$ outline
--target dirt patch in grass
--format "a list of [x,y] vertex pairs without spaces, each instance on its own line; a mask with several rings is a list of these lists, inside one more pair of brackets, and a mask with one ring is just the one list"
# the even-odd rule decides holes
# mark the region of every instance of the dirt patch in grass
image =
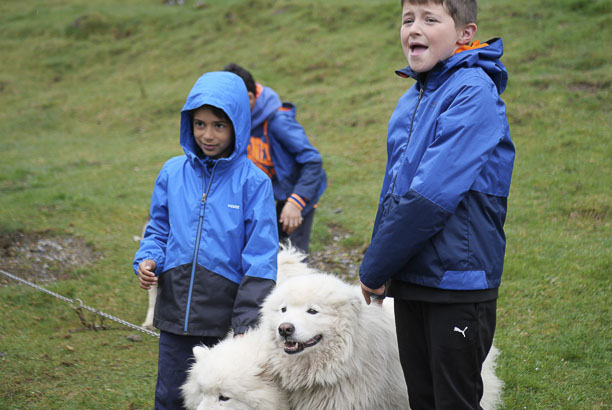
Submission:
[[[40,232],[18,232],[0,233],[0,269],[26,280],[40,284],[67,278],[74,269],[88,265],[93,260],[99,259],[100,255],[82,239],[46,231]],[[333,236],[331,243],[326,244],[322,251],[311,252],[308,265],[325,272],[333,273],[350,282],[358,282],[358,269],[364,254],[366,247],[346,248],[340,243],[351,234],[337,226],[329,226]],[[14,281],[4,275],[0,274],[0,286],[7,285]]]
[[572,91],[581,92],[592,94],[599,92],[604,91],[610,88],[610,82],[597,82],[577,81],[579,82],[574,82],[567,85],[567,88]]
[[[59,280],[66,277],[76,268],[90,264],[92,260],[99,259],[100,255],[82,239],[75,237],[57,234],[49,231],[37,232],[18,232],[0,233],[0,269],[20,278],[36,283],[42,283]],[[0,273],[0,286],[11,284],[12,280]]]
[[328,226],[332,234],[332,239],[331,243],[325,245],[324,250],[317,252],[310,252],[309,265],[319,270],[335,274],[349,282],[358,282],[359,275],[358,270],[368,245],[352,248],[347,248],[341,244],[342,240],[350,236],[350,233],[337,226]]

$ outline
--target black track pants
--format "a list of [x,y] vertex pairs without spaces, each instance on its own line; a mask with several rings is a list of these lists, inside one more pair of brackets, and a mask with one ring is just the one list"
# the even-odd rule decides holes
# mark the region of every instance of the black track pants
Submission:
[[480,375],[482,364],[488,353],[492,344],[496,320],[496,300],[476,303],[452,303],[448,304],[401,300],[396,298],[394,304],[400,359],[408,389],[410,405],[413,410],[428,409],[480,409],[479,403],[483,393],[483,385]]

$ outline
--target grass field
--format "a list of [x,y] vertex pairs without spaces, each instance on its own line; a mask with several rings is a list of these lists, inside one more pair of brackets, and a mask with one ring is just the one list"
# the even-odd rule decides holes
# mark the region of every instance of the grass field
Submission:
[[[319,203],[311,246],[316,252],[331,244],[335,228],[347,233],[339,244],[347,249],[368,245],[385,164],[387,121],[399,97],[413,82],[397,78],[392,71],[406,65],[399,42],[400,9],[398,0],[226,0],[186,1],[184,6],[166,6],[159,0],[3,0],[0,7],[0,236],[11,239],[17,232],[79,238],[92,250],[90,259],[44,287],[138,325],[144,318],[147,298],[131,272],[131,262],[157,173],[166,158],[182,153],[178,141],[179,111],[197,76],[233,61],[250,68],[257,80],[276,89],[283,98],[298,105],[298,118],[322,154],[330,185]],[[503,37],[510,80],[504,98],[517,153],[506,226],[508,245],[498,308],[496,343],[502,352],[498,373],[505,382],[505,408],[612,408],[612,239],[611,222],[612,190],[611,86],[612,82],[612,2],[608,0],[480,0],[478,40]],[[85,329],[67,303],[0,277],[0,409],[151,409],[156,372],[157,339],[143,334],[141,343],[126,338],[135,332],[119,326],[95,332]],[[41,269],[34,261],[29,269]]]

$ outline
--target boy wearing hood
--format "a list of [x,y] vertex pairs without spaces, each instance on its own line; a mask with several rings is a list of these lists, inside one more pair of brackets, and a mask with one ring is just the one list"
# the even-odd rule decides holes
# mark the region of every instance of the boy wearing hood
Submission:
[[407,384],[411,408],[477,409],[483,392],[480,375],[482,364],[491,346],[495,327],[496,305],[505,252],[504,224],[514,158],[514,147],[510,137],[504,104],[499,96],[507,85],[507,71],[499,60],[503,51],[501,38],[470,44],[476,32],[477,0],[402,0],[401,44],[410,66],[396,72],[399,76],[417,81],[400,99],[389,122],[387,146],[388,159],[371,241],[360,268],[361,287],[367,304],[373,295],[393,295],[400,358]]
[[200,77],[191,90],[181,113],[180,143],[186,155],[173,157],[165,163],[156,180],[150,207],[150,220],[133,262],[141,288],[148,289],[154,284],[159,285],[153,325],[160,330],[158,373],[155,395],[155,409],[183,408],[179,387],[184,383],[194,345],[212,346],[231,331],[237,336],[257,324],[259,306],[276,283],[278,240],[272,185],[268,177],[249,160],[246,154],[251,122],[248,94],[241,78],[229,72],[211,72]]
[[252,113],[251,134],[248,150],[248,157],[271,178],[275,195],[280,241],[290,241],[293,246],[308,255],[311,229],[317,204],[326,187],[326,174],[323,169],[321,156],[315,147],[311,145],[303,128],[296,120],[296,106],[287,102],[283,103],[277,93],[272,89],[255,82],[250,72],[237,64],[232,63],[224,67],[225,71],[233,72],[242,78],[248,91]]

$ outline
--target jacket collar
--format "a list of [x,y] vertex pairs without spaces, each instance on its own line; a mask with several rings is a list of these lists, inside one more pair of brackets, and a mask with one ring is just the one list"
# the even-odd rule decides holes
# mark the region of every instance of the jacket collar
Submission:
[[501,38],[495,38],[486,42],[486,47],[479,43],[466,48],[465,50],[460,49],[457,53],[450,57],[446,60],[438,62],[431,70],[425,73],[418,73],[413,71],[409,66],[395,72],[397,75],[403,78],[413,78],[422,86],[429,88],[436,88],[448,79],[448,77],[460,68],[479,67],[483,69],[495,84],[500,95],[505,90],[507,83],[508,77],[506,69],[502,62],[499,60],[503,54],[503,44]]
[[262,86],[261,84],[257,84],[257,96],[256,102],[251,113],[251,128],[254,129],[263,124],[266,119],[282,106],[282,101],[276,92],[271,88]]

